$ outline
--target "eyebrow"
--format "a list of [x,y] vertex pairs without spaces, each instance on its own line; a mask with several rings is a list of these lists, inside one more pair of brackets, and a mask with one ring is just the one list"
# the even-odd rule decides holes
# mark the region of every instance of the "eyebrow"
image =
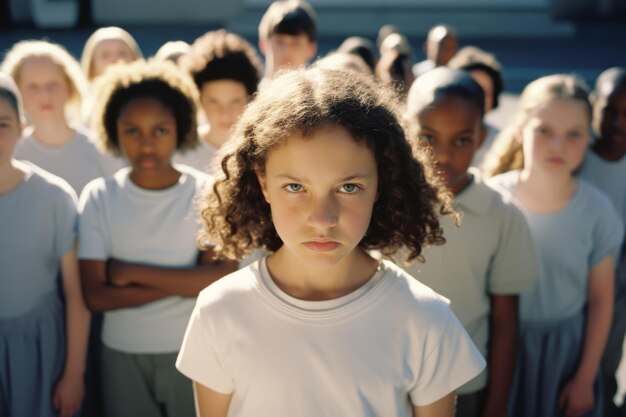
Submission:
[[7,120],[11,121],[14,120],[14,117],[6,116],[0,116],[0,120]]
[[[136,125],[137,123],[131,120],[120,118],[118,121],[119,123],[132,125]],[[164,120],[166,119],[163,120],[156,123],[157,125],[170,124],[176,124],[176,121],[174,120]]]
[[[338,181],[343,182],[355,180],[357,179],[362,180],[366,180],[371,178],[371,175],[363,173],[356,173],[345,177]],[[300,178],[286,174],[279,174],[274,177],[278,179],[283,179],[299,183],[303,183],[307,182],[305,178]]]

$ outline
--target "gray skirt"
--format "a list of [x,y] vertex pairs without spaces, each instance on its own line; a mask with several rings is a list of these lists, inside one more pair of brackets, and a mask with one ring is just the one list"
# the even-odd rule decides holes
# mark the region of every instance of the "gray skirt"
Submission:
[[[558,408],[558,398],[561,390],[574,375],[577,369],[583,349],[584,337],[585,316],[581,315],[548,324],[542,323],[520,323],[520,334],[518,358],[509,404],[509,417],[558,417],[566,414]],[[601,390],[601,382],[598,374],[594,383],[594,394],[595,404],[593,409],[583,417],[601,417],[603,408]]]
[[32,416],[51,417],[57,415],[52,406],[53,391],[56,383],[61,376],[64,364],[65,348],[63,307],[57,293],[54,292],[43,297],[35,308],[21,316],[9,318],[0,318],[0,415],[10,417]]

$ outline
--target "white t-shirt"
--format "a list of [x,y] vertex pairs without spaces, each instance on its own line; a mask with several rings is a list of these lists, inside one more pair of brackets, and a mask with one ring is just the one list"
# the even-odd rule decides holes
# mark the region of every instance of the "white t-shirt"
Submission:
[[[124,261],[167,267],[188,267],[196,264],[198,253],[196,238],[199,225],[195,202],[196,195],[211,183],[211,177],[184,165],[175,165],[182,174],[177,184],[164,190],[157,191],[140,188],[129,179],[130,168],[121,169],[111,178],[94,180],[86,186],[80,200],[79,242],[78,259],[105,260],[112,258]],[[195,299],[176,296],[171,296],[136,307],[113,310],[105,313],[101,340],[106,346],[121,351],[135,353],[162,353],[178,351]]]
[[263,259],[216,282],[201,292],[189,324],[177,361],[177,367],[183,374],[217,392],[233,393],[228,416],[291,416],[412,416],[411,405],[427,405],[445,396],[478,374],[485,367],[485,362],[450,309],[445,299],[411,277],[391,262],[383,261],[379,270],[369,282],[351,294],[329,301],[306,301],[294,298],[279,289],[269,275]]

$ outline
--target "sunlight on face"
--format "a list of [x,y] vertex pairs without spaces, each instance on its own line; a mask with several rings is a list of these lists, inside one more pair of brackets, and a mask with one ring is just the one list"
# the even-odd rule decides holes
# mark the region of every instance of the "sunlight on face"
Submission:
[[120,61],[128,63],[134,61],[136,58],[131,48],[123,41],[119,39],[105,39],[98,43],[94,50],[93,57],[92,74],[90,75],[94,78],[102,74],[106,68],[110,65]]
[[584,104],[580,100],[566,99],[559,99],[551,101],[533,111],[520,131],[523,145],[525,165],[532,169],[536,168],[545,171],[571,174],[581,163],[590,138],[590,119]]
[[271,207],[273,222],[277,232],[284,244],[284,249],[311,267],[330,267],[351,256],[368,229],[378,188],[378,178],[376,161],[370,149],[362,142],[356,142],[345,128],[335,126],[328,126],[305,138],[297,133],[290,135],[285,142],[269,152],[266,162],[264,175],[258,175],[265,198]]
[[26,59],[22,64],[19,72],[18,83],[23,100],[24,108],[28,117],[35,123],[51,120],[58,120],[65,117],[65,106],[70,97],[70,85],[61,67],[48,58],[44,57],[32,57]]

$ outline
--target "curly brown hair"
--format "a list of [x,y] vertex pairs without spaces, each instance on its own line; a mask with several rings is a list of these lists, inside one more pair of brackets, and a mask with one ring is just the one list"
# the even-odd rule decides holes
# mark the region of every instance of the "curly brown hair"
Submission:
[[203,84],[214,80],[229,79],[242,83],[245,87],[248,95],[253,95],[256,91],[261,78],[262,66],[256,50],[246,40],[235,34],[222,30],[208,32],[194,41],[189,51],[180,58],[179,66],[193,77],[198,89],[201,90]]
[[379,179],[378,195],[367,232],[358,246],[365,250],[378,250],[389,257],[405,246],[408,250],[408,261],[420,257],[423,246],[445,243],[439,221],[439,215],[453,213],[450,197],[433,174],[427,157],[423,151],[414,150],[408,142],[398,111],[398,106],[391,93],[367,77],[354,72],[314,68],[285,72],[270,83],[246,109],[237,124],[222,162],[223,176],[201,200],[204,229],[199,239],[200,246],[214,245],[214,250],[218,258],[240,259],[258,247],[274,252],[283,245],[273,225],[270,206],[264,199],[256,174],[264,172],[268,152],[283,143],[286,137],[295,132],[309,138],[317,131],[330,124],[344,127],[357,142],[363,142],[372,152],[376,160]]
[[177,137],[177,149],[184,150],[195,147],[198,142],[196,113],[197,109],[198,93],[193,81],[172,62],[152,59],[148,61],[138,60],[131,63],[114,64],[101,76],[97,78],[95,84],[96,104],[92,117],[94,130],[98,135],[102,149],[116,155],[121,155],[117,130],[117,120],[124,107],[133,100],[140,97],[151,97],[156,99],[171,110],[176,121]]

